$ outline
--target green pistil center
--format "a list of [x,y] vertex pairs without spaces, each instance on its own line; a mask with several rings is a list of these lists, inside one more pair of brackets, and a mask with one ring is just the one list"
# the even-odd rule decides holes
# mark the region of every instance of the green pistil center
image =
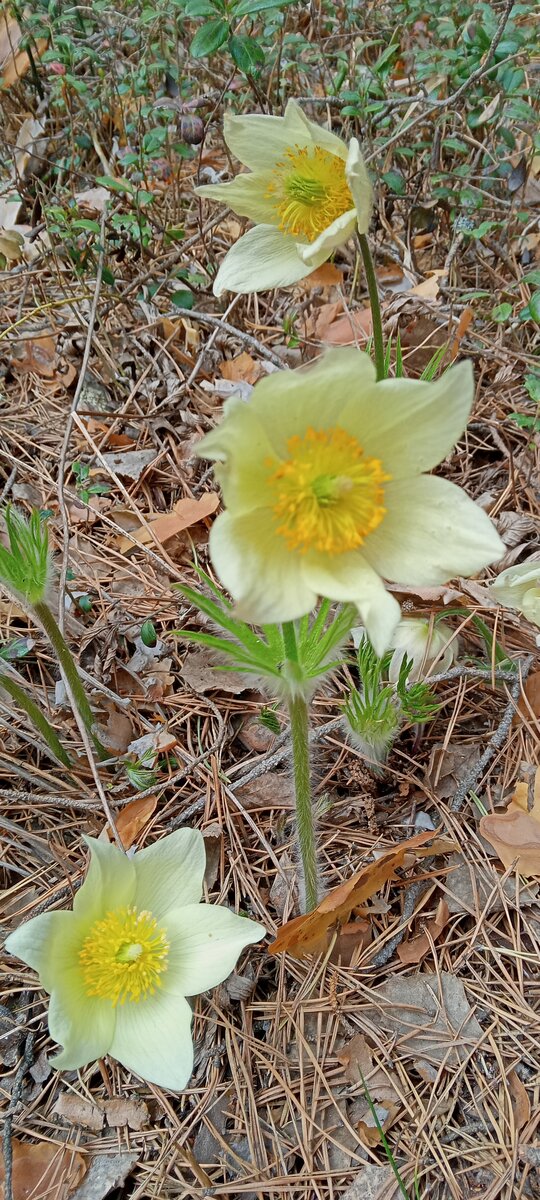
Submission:
[[327,190],[323,184],[315,179],[308,179],[299,174],[294,174],[286,180],[285,189],[287,196],[293,200],[309,207],[315,206],[327,198]]

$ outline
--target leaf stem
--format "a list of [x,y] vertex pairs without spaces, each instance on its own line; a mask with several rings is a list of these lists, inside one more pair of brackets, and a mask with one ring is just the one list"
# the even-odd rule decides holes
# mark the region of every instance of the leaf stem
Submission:
[[381,311],[377,280],[368,240],[365,234],[357,234],[364,267],[368,289],[372,317],[373,335],[373,341],[377,381],[385,379],[385,359]]
[[40,623],[54,650],[68,686],[68,693],[77,710],[83,724],[91,736],[98,757],[103,761],[109,757],[108,753],[93,731],[94,723],[94,717],[73,657],[48,606],[43,600],[33,605],[33,610]]
[[0,675],[0,689],[4,689],[10,696],[23,710],[33,725],[43,738],[55,761],[58,761],[68,768],[72,766],[71,760],[60,742],[56,733],[39,707],[20,685],[9,675],[2,671]]

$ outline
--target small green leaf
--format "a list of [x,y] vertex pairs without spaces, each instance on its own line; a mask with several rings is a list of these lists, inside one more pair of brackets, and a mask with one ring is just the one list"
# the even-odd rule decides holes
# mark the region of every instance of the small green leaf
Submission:
[[90,219],[81,218],[72,222],[72,228],[77,229],[83,229],[98,234],[100,233],[100,227],[98,223]]
[[524,381],[525,388],[531,398],[535,403],[540,404],[540,373],[535,371],[526,375]]
[[219,10],[218,6],[213,4],[210,0],[189,0],[185,7],[185,14],[188,18],[212,16]]
[[497,305],[492,309],[491,316],[494,321],[498,323],[503,323],[512,315],[512,305],[509,303],[502,303]]
[[211,55],[217,51],[226,41],[229,34],[229,26],[226,20],[220,18],[209,22],[202,26],[196,33],[190,45],[190,53],[192,57],[199,58]]
[[386,184],[390,191],[398,195],[404,195],[406,192],[406,182],[401,172],[394,170],[390,170],[382,174],[382,178]]
[[252,15],[270,9],[281,9],[295,0],[240,0],[239,4],[234,9],[234,18]]
[[155,647],[157,642],[157,636],[154,624],[149,618],[142,625],[140,633],[141,639],[144,645],[149,648]]
[[540,323],[540,291],[536,291],[531,297],[528,304],[528,307],[530,318],[537,323]]
[[241,37],[232,35],[229,39],[228,44],[228,49],[235,64],[242,73],[249,74],[260,66],[264,65],[265,59],[264,51],[253,38],[247,37]]
[[96,183],[101,185],[112,191],[116,191],[133,195],[134,190],[132,186],[129,182],[109,176],[96,176]]
[[194,306],[195,298],[192,292],[188,290],[178,290],[171,294],[171,303],[177,307],[190,309]]

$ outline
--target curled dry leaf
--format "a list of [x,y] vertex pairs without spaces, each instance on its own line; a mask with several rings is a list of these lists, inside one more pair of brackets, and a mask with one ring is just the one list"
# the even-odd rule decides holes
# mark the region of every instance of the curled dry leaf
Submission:
[[432,942],[436,940],[445,929],[449,919],[449,909],[446,901],[441,899],[434,917],[425,923],[425,932],[400,945],[396,950],[402,963],[411,965],[419,963],[424,956],[430,951]]
[[[124,848],[128,850],[136,841],[140,833],[155,811],[158,798],[154,795],[136,798],[130,802],[116,815],[116,827]],[[109,829],[109,836],[112,841],[112,836]]]
[[[0,11],[0,90],[7,90],[25,76],[30,66],[30,59],[26,49],[21,49],[20,45],[23,36],[20,26],[15,18],[4,10]],[[47,46],[47,39],[32,39],[32,51],[35,57],[41,57]]]
[[294,958],[302,959],[306,954],[322,952],[327,948],[332,933],[348,923],[351,913],[378,891],[394,874],[397,868],[403,865],[406,853],[434,837],[432,831],[424,831],[384,854],[374,862],[370,863],[346,881],[330,891],[313,911],[289,921],[278,931],[276,939],[268,948],[270,953],[289,952]]
[[[12,1200],[34,1200],[38,1197],[48,1200],[68,1200],[84,1177],[87,1170],[86,1160],[80,1153],[67,1146],[59,1146],[51,1142],[25,1143],[13,1138],[11,1142],[12,1158]],[[5,1166],[2,1154],[0,1161],[0,1200],[5,1199]]]
[[98,1133],[103,1128],[104,1116],[101,1107],[89,1101],[75,1092],[67,1091],[60,1094],[53,1108],[53,1112],[71,1125],[77,1125]]

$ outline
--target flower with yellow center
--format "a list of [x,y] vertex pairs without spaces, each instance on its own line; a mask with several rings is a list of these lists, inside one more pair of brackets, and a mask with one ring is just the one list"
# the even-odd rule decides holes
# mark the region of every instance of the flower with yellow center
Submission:
[[348,145],[332,133],[308,120],[297,103],[290,99],[283,117],[261,115],[225,116],[224,136],[229,149],[249,171],[238,175],[230,183],[201,186],[195,189],[197,194],[226,203],[239,215],[248,217],[257,224],[237,241],[225,257],[214,283],[215,295],[227,290],[239,293],[248,293],[291,284],[307,275],[327,260],[335,249],[349,239],[355,230],[365,234],[369,226],[372,206],[372,189],[356,138]]
[[210,554],[220,579],[235,600],[238,617],[259,624],[293,620],[312,610],[318,596],[356,603],[369,637],[379,655],[389,646],[401,613],[396,600],[386,591],[381,577],[412,585],[437,585],[457,575],[472,575],[502,556],[504,547],[487,515],[458,487],[441,478],[425,474],[446,457],[465,428],[474,395],[472,369],[467,361],[451,368],[435,383],[392,378],[378,383],[370,357],[354,348],[329,351],[314,367],[273,373],[256,384],[249,403],[233,398],[226,403],[222,423],[201,441],[198,454],[216,461],[215,474],[222,488],[226,511],[215,520],[210,537]]
[[501,604],[519,611],[533,624],[540,626],[540,560],[529,561],[510,567],[501,572],[493,582],[491,586],[491,591],[496,600]]
[[50,994],[48,1023],[51,1036],[65,1048],[51,1060],[59,1069],[77,1069],[107,1053],[142,1078],[174,1091],[185,1088],[194,1065],[191,1032],[192,1011],[186,998],[219,984],[233,969],[241,950],[265,936],[263,927],[220,906],[200,904],[205,866],[204,840],[197,830],[181,829],[130,858],[108,842],[87,838],[92,857],[86,879],[74,899],[73,910],[44,913],[30,920],[7,938],[6,949],[37,971],[43,988]]

